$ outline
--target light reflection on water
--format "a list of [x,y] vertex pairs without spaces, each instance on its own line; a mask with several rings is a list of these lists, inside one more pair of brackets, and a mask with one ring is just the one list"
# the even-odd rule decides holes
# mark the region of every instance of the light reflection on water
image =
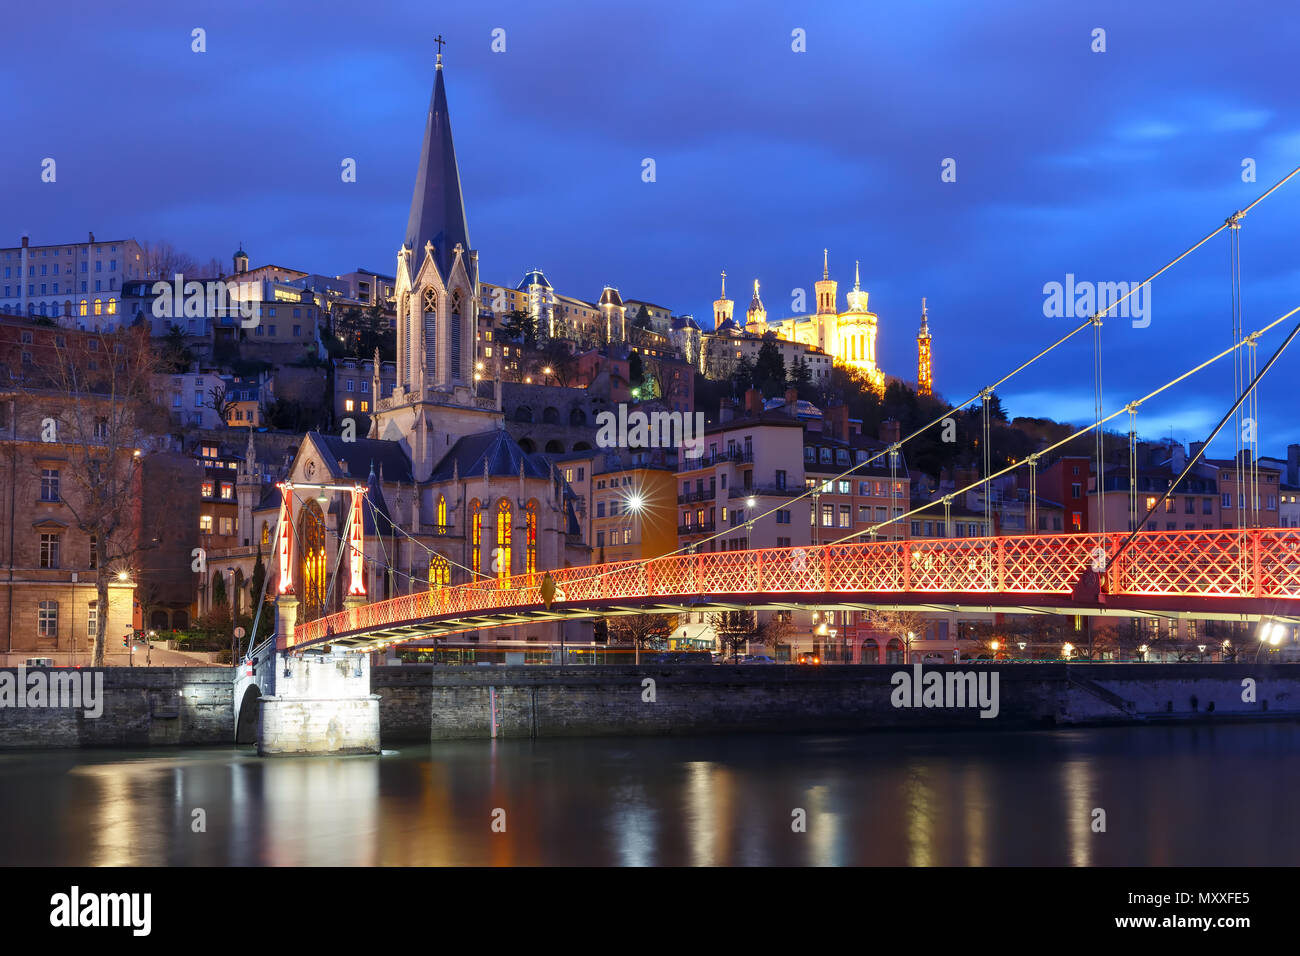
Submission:
[[[183,865],[915,865],[1294,865],[1300,862],[1300,832],[1290,813],[1300,776],[1300,725],[1280,724],[1140,727],[991,734],[917,732],[846,735],[461,741],[402,746],[382,757],[260,759],[245,747],[143,752],[101,751],[0,754],[0,864]],[[1092,831],[1093,808],[1106,810],[1106,833]],[[806,833],[791,827],[795,808],[806,810]],[[505,833],[491,828],[497,810],[504,811]],[[203,810],[205,830],[196,833],[196,810]]]

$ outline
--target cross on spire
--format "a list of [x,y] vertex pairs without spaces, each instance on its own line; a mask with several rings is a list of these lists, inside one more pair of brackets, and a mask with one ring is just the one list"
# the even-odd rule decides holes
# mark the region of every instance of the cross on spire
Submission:
[[441,68],[442,62],[442,48],[446,41],[439,34],[433,42],[438,45],[437,60],[437,67]]

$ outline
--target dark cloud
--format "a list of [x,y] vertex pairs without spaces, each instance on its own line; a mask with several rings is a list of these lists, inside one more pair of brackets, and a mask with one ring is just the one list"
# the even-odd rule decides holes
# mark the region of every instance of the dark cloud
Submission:
[[[359,6],[350,2],[185,4],[148,0],[80,8],[56,24],[49,9],[26,4],[7,12],[0,52],[6,96],[7,147],[0,156],[5,242],[27,229],[38,243],[86,233],[169,239],[202,259],[227,256],[241,239],[254,258],[333,274],[362,266],[390,272],[404,226],[432,72],[432,37],[445,35],[448,91],[472,237],[488,280],[508,282],[540,265],[563,292],[594,297],[603,284],[707,318],[722,268],[742,309],[753,277],[761,279],[770,314],[787,311],[793,289],[811,290],[826,246],[843,293],[857,259],[881,323],[880,358],[887,371],[910,376],[921,296],[929,297],[938,387],[963,400],[1064,332],[1069,320],[1044,318],[1042,285],[1066,277],[1113,282],[1144,277],[1300,162],[1300,135],[1288,69],[1300,28],[1285,3],[1072,4],[879,3],[668,2],[649,5],[499,3],[449,9],[417,1]],[[1104,326],[1105,397],[1113,409],[1228,344],[1230,329],[1227,238],[1221,236],[1157,282],[1149,328],[1114,319]],[[1290,231],[1300,199],[1298,180],[1251,214],[1242,232],[1246,326],[1255,328],[1298,303]],[[1087,334],[1003,388],[1011,412],[1076,418],[1092,408],[1091,336]],[[1231,398],[1231,370],[1224,364],[1141,413],[1143,433],[1196,438]],[[1262,398],[1262,436],[1272,452],[1300,435],[1287,410],[1290,358]],[[59,160],[58,184],[38,182],[42,157]],[[342,158],[358,160],[358,183],[340,183]],[[208,53],[189,52],[192,28],[206,28]],[[1258,184],[1240,182],[1242,158],[1258,161]],[[940,183],[940,161],[957,159],[958,182]],[[491,53],[490,31],[506,29],[508,53]],[[1091,30],[1106,29],[1107,53],[1091,53]],[[640,182],[643,158],[656,159],[658,182]],[[808,53],[790,51],[792,29],[806,30]]]

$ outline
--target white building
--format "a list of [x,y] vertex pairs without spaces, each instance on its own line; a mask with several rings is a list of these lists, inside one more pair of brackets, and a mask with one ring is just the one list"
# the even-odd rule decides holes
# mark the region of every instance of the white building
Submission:
[[19,246],[0,249],[0,312],[17,315],[59,317],[66,327],[97,331],[118,325],[122,283],[142,277],[145,271],[144,253],[137,241],[129,239],[100,242],[90,232],[88,242],[32,246],[24,235]]

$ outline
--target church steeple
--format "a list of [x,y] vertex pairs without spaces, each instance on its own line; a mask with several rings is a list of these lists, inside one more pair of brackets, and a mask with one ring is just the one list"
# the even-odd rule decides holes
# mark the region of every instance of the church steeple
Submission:
[[404,244],[412,250],[412,272],[417,271],[423,260],[425,244],[432,242],[435,252],[435,261],[445,280],[453,263],[455,245],[460,244],[467,255],[471,249],[448,111],[440,49],[435,74],[435,81],[428,112]]

